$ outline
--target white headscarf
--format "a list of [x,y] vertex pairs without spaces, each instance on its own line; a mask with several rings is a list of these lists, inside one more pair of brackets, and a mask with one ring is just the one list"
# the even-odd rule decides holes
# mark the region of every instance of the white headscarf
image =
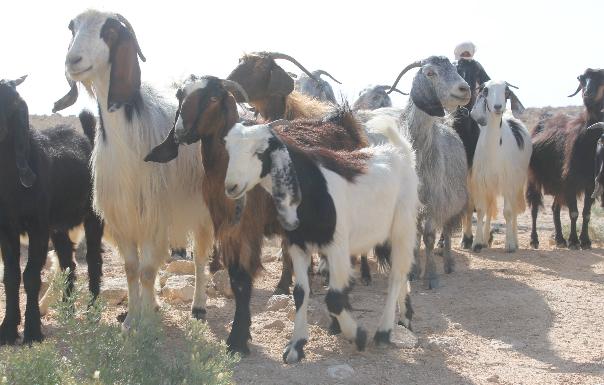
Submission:
[[467,51],[470,55],[470,57],[462,57],[465,59],[469,60],[473,60],[474,53],[477,51],[477,48],[472,42],[468,41],[464,41],[456,46],[454,52],[455,56],[455,60],[458,60],[462,58],[461,54]]

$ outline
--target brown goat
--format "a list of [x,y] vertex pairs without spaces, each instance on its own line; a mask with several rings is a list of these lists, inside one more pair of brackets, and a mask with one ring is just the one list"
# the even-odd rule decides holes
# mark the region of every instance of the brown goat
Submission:
[[[585,129],[593,124],[603,120],[602,110],[604,101],[604,70],[587,69],[578,79],[580,83],[578,89],[571,97],[581,91],[586,110],[579,116],[556,115],[544,114],[532,132],[533,150],[529,167],[526,197],[529,205],[532,209],[532,229],[530,246],[537,249],[539,245],[536,224],[539,207],[543,205],[543,193],[554,196],[554,202],[552,206],[555,228],[555,237],[557,245],[576,250],[580,247],[586,249],[591,247],[588,230],[591,206],[595,200],[590,196],[595,186],[594,178],[595,170],[596,146],[603,132],[602,128]],[[568,206],[571,223],[571,230],[568,242],[563,238],[560,217],[561,206]],[[576,225],[578,215],[577,198],[584,193],[583,224],[581,234],[577,238]]]
[[[264,238],[283,234],[283,228],[278,219],[274,200],[260,185],[250,191],[245,198],[248,202],[239,219],[236,214],[236,202],[227,198],[224,185],[228,163],[228,154],[221,142],[238,119],[236,100],[228,91],[236,92],[230,83],[215,77],[199,77],[191,75],[178,91],[179,105],[175,125],[167,139],[149,153],[145,160],[167,162],[178,155],[178,143],[191,143],[201,140],[201,155],[205,173],[202,193],[204,201],[208,205],[215,230],[215,237],[220,246],[225,263],[228,269],[236,304],[236,308],[233,326],[227,341],[230,351],[246,355],[250,353],[246,343],[250,337],[251,314],[249,307],[253,280],[261,268],[261,251]],[[334,145],[364,147],[366,143],[361,126],[352,116],[349,110],[345,109],[327,121],[299,120],[304,129],[289,131],[284,127],[278,133],[300,146],[314,146],[334,140]],[[239,220],[239,226],[233,226]],[[322,127],[324,135],[320,135]]]

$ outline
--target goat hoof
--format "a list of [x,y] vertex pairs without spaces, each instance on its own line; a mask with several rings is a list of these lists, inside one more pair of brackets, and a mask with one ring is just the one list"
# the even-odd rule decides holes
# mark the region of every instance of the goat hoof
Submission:
[[200,308],[193,308],[192,310],[192,314],[195,319],[204,321],[206,318],[206,309]]
[[128,312],[126,311],[119,314],[118,314],[116,318],[118,322],[123,323],[126,319],[128,315]]
[[439,280],[438,273],[436,272],[429,272],[431,273],[426,272],[424,276],[423,281],[425,288],[430,290],[435,289],[437,289],[439,285]]
[[473,246],[473,251],[476,253],[480,253],[482,251],[483,245],[481,244],[477,244]]
[[34,342],[42,342],[43,338],[43,335],[41,331],[41,329],[38,325],[38,327],[33,327],[29,331],[26,327],[24,331],[23,344],[26,345],[30,345]]
[[[490,236],[488,240],[488,247],[490,248],[492,245],[494,238],[494,232],[492,229],[490,232]],[[484,248],[484,245],[483,246]]]
[[234,345],[228,345],[227,350],[227,352],[231,353],[233,356],[235,353],[239,353],[239,354],[242,358],[250,355],[250,351],[248,345],[247,347],[247,343],[242,343],[244,344]]
[[362,283],[365,287],[366,286],[372,285],[372,280],[369,276],[369,278],[364,278],[362,279]]
[[454,272],[455,272],[455,268],[456,264],[454,259],[451,257],[445,260],[444,266],[444,270],[446,274],[450,274]]
[[580,245],[577,243],[571,243],[570,245],[569,243],[568,249],[571,250],[578,250],[580,249]]
[[530,243],[530,247],[534,249],[538,249],[539,247],[539,242],[537,241],[531,241]]
[[556,239],[556,247],[561,248],[567,248],[568,246],[568,244],[566,240],[562,238],[563,239]]
[[291,340],[287,345],[283,354],[283,362],[287,364],[291,364],[296,363],[302,360],[305,356],[303,348],[307,341],[305,338],[298,340],[295,344]]
[[506,245],[505,250],[506,253],[515,253],[517,249],[515,245]]
[[391,330],[385,331],[381,331],[377,330],[375,334],[373,339],[375,347],[387,347],[391,345],[390,336]]
[[467,237],[464,235],[461,242],[461,247],[464,249],[471,249],[473,241],[473,236],[469,237]]
[[15,323],[14,327],[9,327],[5,325],[7,324],[2,324],[2,326],[0,326],[0,346],[5,345],[14,345],[19,337],[18,331],[18,327]]
[[332,316],[332,321],[328,329],[328,335],[336,335],[341,333],[341,328],[339,322],[336,318]]
[[587,241],[589,242],[581,242],[581,249],[586,250],[591,249],[591,242]]
[[361,352],[365,350],[367,345],[367,333],[365,330],[358,326],[357,329],[356,334],[356,338],[350,342],[354,344],[355,350]]

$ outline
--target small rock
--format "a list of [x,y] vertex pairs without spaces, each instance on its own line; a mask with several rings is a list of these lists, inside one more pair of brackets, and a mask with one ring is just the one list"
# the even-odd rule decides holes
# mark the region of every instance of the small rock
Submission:
[[457,353],[457,344],[455,338],[451,337],[438,337],[429,341],[429,350],[454,354]]
[[[323,328],[327,328],[331,323],[331,317],[328,312],[324,303],[322,303],[313,298],[311,298],[308,303],[307,310],[307,320],[308,324],[313,325],[319,326]],[[287,308],[288,315],[288,319],[295,322],[296,313],[295,302],[291,298],[289,304]]]
[[289,306],[289,304],[291,297],[288,295],[273,295],[269,300],[267,304],[267,310],[272,311],[279,311],[285,309]]
[[223,295],[228,298],[235,298],[231,288],[230,279],[227,269],[223,269],[215,273],[212,280],[216,287],[216,290]]
[[423,319],[424,318],[418,315],[413,315],[412,320],[413,321],[422,321]]
[[353,376],[355,372],[353,368],[346,364],[342,364],[344,365],[336,365],[328,367],[327,370],[328,374],[333,378],[340,379],[338,380],[343,380],[349,378]]
[[549,241],[549,245],[552,246],[556,246],[557,244],[557,242],[555,238],[550,238]]
[[195,263],[191,261],[177,260],[170,263],[166,270],[169,274],[170,273],[182,275],[195,275]]
[[101,294],[107,299],[109,306],[116,306],[120,303],[127,299],[128,293],[128,288],[127,281],[125,277],[121,278],[117,278],[106,278],[102,280],[100,290]]
[[504,241],[500,240],[495,240],[493,243],[493,245],[500,245],[504,243]]
[[491,376],[486,379],[488,382],[497,383],[499,382],[499,376],[497,375],[493,375]]
[[191,275],[185,275],[181,276],[175,275],[167,279],[165,286],[162,289],[162,296],[172,304],[174,304],[174,299],[179,299],[184,302],[192,301],[194,296],[195,288],[195,276]]
[[283,321],[279,320],[276,320],[264,326],[265,329],[275,328],[279,328],[281,329],[285,328],[285,324]]
[[452,326],[451,327],[455,329],[462,329],[462,325],[459,323],[454,323],[450,325]]
[[548,257],[548,253],[549,252],[545,251],[542,250],[538,252],[539,257]]
[[48,279],[47,278],[43,278],[41,282],[41,285],[39,295],[41,297],[43,297],[49,288],[50,287],[50,283]]
[[509,337],[502,337],[498,340],[491,340],[491,346],[497,350],[514,351],[523,349],[526,345],[521,342]]
[[174,275],[174,274],[166,272],[166,271],[159,270],[157,275],[156,282],[156,288],[159,292],[164,287],[168,279],[169,278]]
[[419,341],[417,336],[412,332],[408,329],[404,327],[399,325],[395,325],[395,327],[392,331],[390,337],[391,343],[395,344],[397,348],[409,349],[413,349],[419,346]]

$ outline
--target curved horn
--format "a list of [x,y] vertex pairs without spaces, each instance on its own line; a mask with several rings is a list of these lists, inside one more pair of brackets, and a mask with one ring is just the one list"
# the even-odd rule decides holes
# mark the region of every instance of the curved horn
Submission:
[[133,28],[126,18],[119,14],[116,14],[117,17],[119,21],[123,23],[129,30],[132,34],[135,40],[137,48],[137,52],[140,58],[143,62],[146,62],[146,59],[142,53]]
[[[391,86],[379,86],[379,89],[386,91],[391,89]],[[403,95],[410,95],[407,93],[405,93],[395,88],[394,87],[393,91],[397,92]]]
[[77,82],[73,81],[66,73],[66,78],[70,86],[70,91],[64,96],[60,99],[54,103],[54,106],[52,110],[52,114],[72,106],[77,101],[78,97],[78,93]]
[[233,81],[222,79],[221,79],[224,88],[231,93],[238,92],[243,96],[245,102],[249,104],[249,99],[247,94],[243,88],[237,83]]
[[414,68],[421,67],[421,60],[418,60],[408,65],[398,76],[395,82],[387,93],[389,94],[393,91],[403,75],[411,69]]
[[337,83],[339,84],[343,84],[337,80],[327,72],[323,70],[317,70],[313,72],[320,75],[325,75],[329,77]]
[[289,121],[284,119],[279,119],[268,124],[267,126],[271,129],[272,129],[275,127],[282,125],[292,126],[294,124]]
[[519,89],[519,88],[513,85],[512,85],[506,81],[507,82],[505,82],[508,87],[511,87],[515,89]]
[[292,57],[288,55],[277,52],[269,52],[269,56],[270,54],[273,59],[284,59],[289,61],[295,64],[296,65],[311,78],[316,81],[320,83],[320,81],[311,73],[306,69],[296,60]]
[[600,122],[596,123],[588,127],[587,126],[587,130],[599,128],[604,128],[604,122]]
[[577,89],[573,94],[568,96],[568,97],[572,97],[576,95],[582,88],[581,84],[580,83]]

